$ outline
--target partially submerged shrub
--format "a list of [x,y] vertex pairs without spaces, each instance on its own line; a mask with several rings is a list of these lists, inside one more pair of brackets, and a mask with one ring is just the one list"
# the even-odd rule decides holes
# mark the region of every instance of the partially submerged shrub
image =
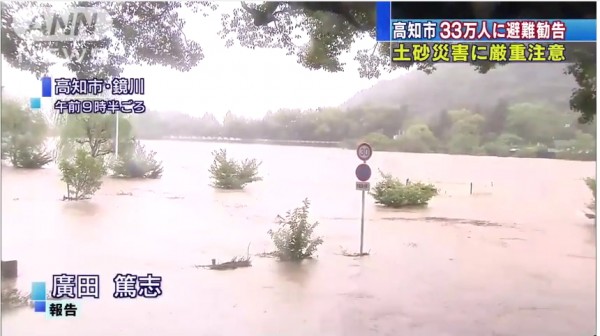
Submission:
[[128,178],[144,178],[157,179],[161,177],[163,172],[162,162],[160,162],[155,159],[156,153],[155,151],[149,151],[137,140],[133,140],[133,145],[131,150],[124,151],[119,157],[111,166],[114,176]]
[[47,164],[53,160],[52,154],[46,150],[44,143],[49,130],[48,122],[41,112],[21,107],[17,102],[11,101],[2,101],[2,159],[8,158],[14,167],[31,169],[40,168]]
[[34,169],[41,168],[55,159],[54,158],[50,151],[49,151],[42,145],[36,145],[34,146],[19,146],[13,147],[11,146],[7,148],[6,153],[12,165],[17,168]]
[[102,185],[102,178],[106,172],[103,161],[99,158],[94,158],[85,149],[78,149],[75,154],[75,157],[70,159],[63,159],[58,166],[62,174],[61,180],[65,182],[67,186],[67,194],[63,199],[72,200],[78,200],[90,198]]
[[584,179],[585,182],[589,189],[591,190],[593,198],[592,202],[588,205],[588,209],[589,209],[595,212],[596,210],[596,179],[591,177],[589,177]]
[[381,181],[377,182],[370,195],[374,197],[375,203],[394,208],[399,208],[407,206],[418,206],[427,205],[430,200],[439,193],[435,185],[416,182],[404,183],[390,174],[386,174],[380,171],[380,173],[383,179]]
[[323,243],[322,237],[313,237],[313,231],[318,226],[319,222],[309,223],[308,219],[310,203],[308,199],[305,199],[302,206],[291,211],[287,211],[285,217],[278,215],[276,219],[278,226],[276,230],[269,230],[268,232],[276,248],[276,256],[281,260],[301,260],[309,258],[315,253],[319,245]]
[[258,176],[258,169],[261,163],[256,161],[255,159],[244,159],[241,163],[231,158],[228,158],[225,148],[220,150],[212,152],[213,157],[213,161],[209,170],[213,181],[212,186],[221,189],[243,189],[247,184],[262,180],[262,178]]
[[18,308],[26,307],[30,305],[30,295],[24,294],[18,290],[14,288],[3,288],[1,291],[1,297],[2,311],[7,311]]

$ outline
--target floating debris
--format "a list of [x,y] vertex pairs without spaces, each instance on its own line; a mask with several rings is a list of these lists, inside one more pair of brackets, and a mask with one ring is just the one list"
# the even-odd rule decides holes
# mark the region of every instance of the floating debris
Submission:
[[222,263],[216,263],[216,259],[212,259],[210,265],[194,265],[194,267],[199,268],[205,268],[213,270],[231,270],[239,268],[248,267],[252,266],[251,262],[250,253],[250,243],[247,248],[247,252],[246,257],[234,257],[229,261]]
[[266,258],[274,258],[278,257],[278,255],[277,251],[272,251],[270,252],[264,252],[256,254],[257,257]]
[[183,199],[185,197],[181,196],[168,196],[165,198],[173,200]]
[[353,252],[349,252],[345,249],[340,247],[341,249],[341,253],[337,254],[347,257],[358,257],[369,256],[370,254],[370,249],[368,252],[364,252],[360,253],[360,252],[355,253]]
[[212,259],[212,264],[208,265],[196,265],[193,267],[200,268],[205,268],[213,270],[231,270],[244,267],[250,267],[252,266],[250,257],[235,257],[229,261],[222,263],[216,263],[216,259]]

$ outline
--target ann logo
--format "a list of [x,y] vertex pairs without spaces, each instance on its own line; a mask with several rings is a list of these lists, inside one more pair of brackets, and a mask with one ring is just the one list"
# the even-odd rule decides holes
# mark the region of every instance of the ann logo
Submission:
[[83,29],[85,34],[91,34],[95,33],[95,27],[98,20],[98,13],[72,12],[69,13],[60,14],[56,13],[51,15],[47,13],[34,17],[29,27],[29,31],[39,31],[44,36],[58,36],[62,35],[66,37],[78,37]]
[[108,37],[112,27],[112,20],[108,12],[103,9],[91,7],[69,7],[71,8],[57,9],[47,8],[34,13],[18,11],[15,16],[14,29],[19,37],[36,42],[37,41],[97,41],[102,39]]

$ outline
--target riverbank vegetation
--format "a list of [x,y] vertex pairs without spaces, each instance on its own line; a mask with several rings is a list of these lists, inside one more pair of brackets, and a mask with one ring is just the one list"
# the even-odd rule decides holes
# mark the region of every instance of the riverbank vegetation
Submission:
[[268,232],[276,248],[274,255],[283,261],[299,261],[313,257],[318,248],[323,242],[322,238],[314,235],[314,230],[320,224],[317,222],[309,223],[309,214],[310,202],[308,199],[304,199],[301,206],[286,212],[285,216],[278,215],[276,219],[277,228]]
[[370,194],[375,200],[377,204],[392,208],[400,208],[414,206],[426,206],[431,199],[438,194],[437,188],[433,185],[420,182],[412,182],[408,181],[404,182],[393,176],[380,171],[382,179],[376,183]]
[[229,157],[225,149],[220,149],[212,152],[213,157],[213,161],[209,169],[212,181],[212,186],[219,189],[236,190],[241,190],[247,185],[254,182],[261,181],[262,179],[259,175],[258,168],[262,164],[255,159],[245,159],[241,162]]
[[211,137],[234,138],[250,140],[255,139],[321,141],[329,141],[333,145],[352,148],[362,141],[369,142],[376,151],[394,151],[424,153],[446,153],[450,154],[555,158],[573,160],[595,160],[596,154],[595,142],[596,124],[581,124],[577,122],[577,115],[537,103],[521,103],[510,105],[500,100],[495,106],[489,108],[442,110],[427,117],[406,105],[398,107],[370,107],[346,109],[331,108],[310,111],[284,110],[266,114],[262,119],[248,119],[229,112],[221,123],[214,115],[207,113],[198,118],[187,115],[170,114],[160,118],[160,114],[148,115],[135,121],[144,131],[139,135],[151,138],[172,137]]
[[[499,67],[485,75],[477,73],[469,65],[450,64],[438,66],[432,76],[419,71],[410,71],[391,80],[382,80],[371,87],[356,93],[338,107],[319,108],[313,110],[283,109],[268,112],[261,118],[250,119],[242,115],[230,113],[218,118],[209,111],[197,116],[188,115],[186,111],[163,113],[157,111],[132,120],[142,138],[212,137],[216,140],[234,138],[249,142],[267,139],[264,143],[278,143],[300,141],[320,141],[312,145],[352,147],[361,141],[371,142],[375,150],[427,153],[554,158],[574,160],[595,160],[596,124],[572,111],[569,100],[578,84],[573,78],[564,74],[564,66],[559,64],[545,64],[534,67],[526,64],[512,64]],[[595,107],[590,112],[595,116]],[[311,143],[296,143],[301,146]]]
[[51,152],[46,149],[45,143],[49,130],[49,124],[42,113],[22,107],[18,102],[9,100],[3,100],[1,120],[2,126],[2,159],[8,159],[14,167],[32,169],[42,168],[53,160],[53,156]]

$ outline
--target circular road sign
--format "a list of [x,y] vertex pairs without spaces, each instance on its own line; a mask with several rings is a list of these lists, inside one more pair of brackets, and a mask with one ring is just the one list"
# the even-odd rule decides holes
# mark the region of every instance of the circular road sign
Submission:
[[355,174],[358,180],[362,182],[365,182],[369,180],[371,176],[371,169],[369,165],[365,163],[363,163],[358,165],[355,171]]
[[358,158],[363,161],[366,161],[370,159],[372,155],[372,150],[371,146],[367,143],[360,143],[362,144],[358,145],[357,150],[356,150]]

